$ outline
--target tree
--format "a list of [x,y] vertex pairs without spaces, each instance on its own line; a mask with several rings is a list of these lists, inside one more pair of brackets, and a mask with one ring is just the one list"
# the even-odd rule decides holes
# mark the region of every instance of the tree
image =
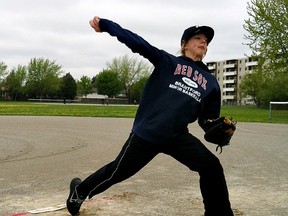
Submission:
[[4,78],[5,77],[7,73],[6,68],[7,70],[7,66],[4,62],[0,62],[0,84]]
[[92,81],[89,77],[85,76],[82,76],[80,79],[80,81],[77,81],[77,90],[79,94],[84,95],[84,97],[88,96],[86,95],[92,93],[93,88]]
[[2,90],[3,92],[5,88],[3,88],[4,86],[3,87],[4,82],[3,84],[3,79],[4,79],[7,73],[6,68],[7,70],[7,66],[4,62],[0,62],[0,95],[2,95]]
[[128,55],[119,58],[115,58],[109,63],[107,63],[108,69],[114,72],[118,73],[121,82],[124,90],[128,98],[130,104],[131,100],[130,93],[132,85],[140,79],[141,77],[146,76],[151,72],[151,68],[149,68],[148,64],[144,63],[144,61],[140,60],[140,61],[136,58],[129,58]]
[[132,99],[137,101],[138,102],[142,101],[141,100],[142,94],[144,90],[146,84],[149,78],[149,76],[143,76],[140,80],[134,83],[131,89],[131,97]]
[[64,103],[66,103],[66,99],[74,99],[74,98],[77,94],[77,85],[75,80],[71,74],[69,73],[66,74],[66,75],[61,78],[60,93],[60,94],[63,98],[64,99]]
[[104,70],[97,75],[96,74],[95,81],[95,86],[97,90],[98,93],[104,95],[108,95],[108,97],[113,97],[118,95],[122,89],[121,87],[121,83],[119,78],[118,73],[110,70]]
[[[258,66],[255,76],[253,76],[254,81],[254,85],[261,80],[263,81],[262,86],[255,93],[257,96],[258,105],[267,105],[272,100],[287,101],[288,97],[288,93],[287,89],[288,83],[288,19],[288,4],[287,0],[277,0],[273,1],[269,0],[252,0],[251,3],[248,3],[247,10],[249,17],[245,22],[244,29],[248,31],[250,35],[245,35],[245,39],[249,42],[247,44],[252,50],[254,56],[257,56],[258,60]],[[242,93],[249,92],[255,90],[254,86],[247,83],[243,83],[241,86]],[[248,82],[251,81],[252,76],[248,75],[247,79],[244,79],[243,82]]]
[[273,1],[269,0],[252,0],[251,3],[248,3],[247,10],[249,17],[246,21],[245,19],[244,29],[248,31],[250,35],[245,35],[246,40],[247,39],[249,47],[251,48],[255,55],[259,55],[268,59],[269,59],[269,63],[274,63],[281,66],[287,65],[288,53],[288,4],[287,0],[277,0]]
[[19,96],[24,95],[24,88],[26,77],[27,72],[26,71],[26,67],[24,66],[18,65],[18,67],[17,68],[13,68],[6,78],[5,81],[6,92],[14,99],[12,100],[17,100]]
[[33,58],[30,62],[27,69],[28,70],[26,86],[26,90],[28,95],[32,97],[40,98],[47,97],[52,97],[57,94],[58,91],[59,93],[60,83],[60,79],[59,77],[62,72],[62,66],[55,63],[57,62],[53,61],[48,60],[50,59],[39,58]]

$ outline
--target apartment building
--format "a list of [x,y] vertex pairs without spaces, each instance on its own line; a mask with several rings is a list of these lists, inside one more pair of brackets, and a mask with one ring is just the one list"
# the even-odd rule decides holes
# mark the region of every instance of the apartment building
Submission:
[[247,58],[233,59],[226,60],[214,62],[208,62],[206,63],[210,71],[217,79],[219,83],[221,90],[222,94],[221,98],[223,106],[224,105],[250,104],[253,103],[252,99],[248,97],[244,98],[241,98],[239,88],[239,86],[244,75],[248,73],[252,73],[253,69],[257,66],[257,60],[250,57],[245,57]]

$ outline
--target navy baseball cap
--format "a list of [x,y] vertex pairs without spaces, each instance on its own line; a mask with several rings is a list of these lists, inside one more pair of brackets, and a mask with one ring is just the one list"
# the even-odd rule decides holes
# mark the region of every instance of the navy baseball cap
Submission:
[[193,26],[188,28],[184,31],[184,32],[181,38],[181,45],[186,42],[192,37],[198,34],[204,34],[207,38],[208,45],[211,42],[214,36],[214,31],[211,27],[207,26]]

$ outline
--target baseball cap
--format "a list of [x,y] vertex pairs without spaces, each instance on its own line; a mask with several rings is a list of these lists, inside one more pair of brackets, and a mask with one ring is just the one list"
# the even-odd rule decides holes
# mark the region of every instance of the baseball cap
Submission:
[[184,31],[184,32],[181,38],[181,45],[186,42],[192,37],[198,34],[204,34],[207,38],[208,45],[210,43],[214,36],[214,31],[211,27],[207,26],[193,26],[188,28]]

